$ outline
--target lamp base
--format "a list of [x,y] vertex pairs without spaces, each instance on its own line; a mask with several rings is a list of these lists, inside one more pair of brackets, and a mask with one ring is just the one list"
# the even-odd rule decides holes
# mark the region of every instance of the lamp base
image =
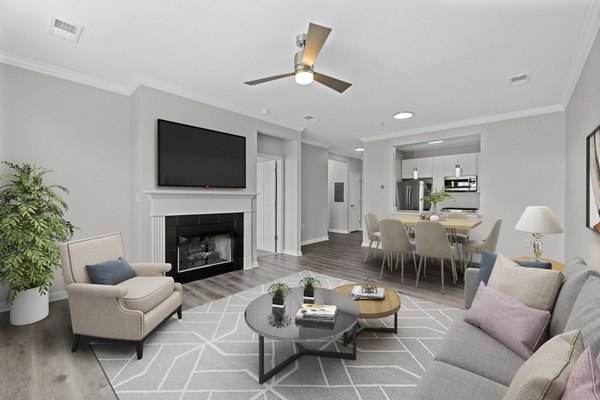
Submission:
[[539,262],[543,251],[543,245],[541,239],[543,235],[539,233],[533,233],[532,235],[534,238],[533,245],[533,249],[535,256],[535,261]]

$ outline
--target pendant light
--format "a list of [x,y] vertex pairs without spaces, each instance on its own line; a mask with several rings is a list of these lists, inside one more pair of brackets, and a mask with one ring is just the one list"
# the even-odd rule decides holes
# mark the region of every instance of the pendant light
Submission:
[[461,167],[458,160],[459,147],[457,143],[456,159],[455,172],[455,177],[457,177],[457,178],[461,176]]
[[[415,166],[413,170],[413,179],[416,180],[418,179],[418,170],[415,163],[415,165]],[[415,145],[414,152],[414,157],[416,163],[417,158],[416,157],[416,147]]]

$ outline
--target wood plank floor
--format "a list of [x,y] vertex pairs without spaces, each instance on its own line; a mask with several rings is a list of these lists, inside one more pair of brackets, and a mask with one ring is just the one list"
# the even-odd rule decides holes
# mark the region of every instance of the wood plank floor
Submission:
[[[9,325],[9,312],[0,313],[0,398],[14,400],[31,399],[117,399],[111,387],[88,344],[82,342],[77,353],[71,353],[70,348],[72,339],[68,304],[66,300],[50,303],[50,315],[44,320],[32,325],[17,327]],[[329,241],[304,246],[302,258],[278,254],[268,255],[259,258],[260,267],[230,273],[184,285],[184,309],[188,309],[285,276],[303,270],[310,270],[362,283],[370,276],[377,283],[403,293],[436,302],[458,307],[462,307],[463,289],[462,281],[455,285],[451,282],[449,269],[446,270],[446,295],[440,294],[440,270],[437,262],[429,265],[427,275],[418,289],[414,289],[415,273],[412,261],[405,264],[405,284],[400,286],[400,271],[385,270],[381,282],[379,278],[382,256],[380,251],[376,259],[370,257],[367,263],[362,263],[366,250],[360,247],[362,235],[359,231],[348,235],[331,233]]]

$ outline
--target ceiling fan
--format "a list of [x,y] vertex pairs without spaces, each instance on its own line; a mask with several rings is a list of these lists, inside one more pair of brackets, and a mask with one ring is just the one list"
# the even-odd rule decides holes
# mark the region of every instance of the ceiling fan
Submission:
[[278,79],[294,76],[296,83],[303,85],[309,84],[314,80],[340,93],[342,93],[349,88],[352,84],[337,79],[320,73],[314,72],[314,64],[317,57],[327,38],[331,31],[331,28],[327,28],[310,22],[307,34],[299,34],[296,38],[296,45],[302,49],[294,56],[294,72],[269,77],[246,82],[247,85],[255,85]]

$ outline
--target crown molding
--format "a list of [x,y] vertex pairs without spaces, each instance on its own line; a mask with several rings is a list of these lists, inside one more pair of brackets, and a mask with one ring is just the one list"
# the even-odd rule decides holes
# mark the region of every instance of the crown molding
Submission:
[[600,0],[592,0],[584,23],[582,29],[576,50],[568,71],[566,82],[560,98],[561,105],[566,108],[575,89],[580,76],[582,72],[590,52],[600,28]]
[[429,126],[415,129],[368,137],[360,138],[364,142],[371,142],[397,138],[413,135],[433,132],[438,131],[465,127],[514,119],[539,115],[556,112],[564,111],[564,106],[557,104],[553,105],[528,109],[507,113],[487,116],[471,119],[443,124]]
[[38,61],[8,53],[0,52],[0,62],[6,64],[59,78],[104,90],[123,95],[129,95],[130,93],[126,86],[104,80],[63,68],[44,63]]
[[343,151],[343,150],[336,149],[334,150],[330,150],[329,153],[332,154],[344,157],[350,158],[357,159],[362,161],[362,156],[360,156],[353,154],[348,153]]
[[304,144],[311,145],[317,147],[318,147],[329,150],[331,147],[331,146],[325,143],[312,140],[308,139],[303,139],[300,141]]

